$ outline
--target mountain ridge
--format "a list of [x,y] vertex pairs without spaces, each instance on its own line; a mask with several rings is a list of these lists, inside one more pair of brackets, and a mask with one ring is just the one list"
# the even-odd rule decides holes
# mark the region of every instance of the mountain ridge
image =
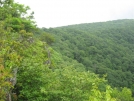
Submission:
[[134,83],[133,78],[134,80],[134,54],[134,29],[133,31],[134,25],[134,20],[130,19],[132,20],[124,19],[126,20],[118,20],[105,22],[91,23],[85,24],[73,25],[55,28],[46,29],[42,29],[45,31],[52,34],[55,38],[56,41],[52,46],[55,50],[59,52],[63,55],[68,56],[68,57],[76,60],[86,66],[86,70],[90,70],[97,74],[102,75],[107,74],[107,79],[112,86],[121,87],[128,87],[132,89],[134,91],[133,85]]

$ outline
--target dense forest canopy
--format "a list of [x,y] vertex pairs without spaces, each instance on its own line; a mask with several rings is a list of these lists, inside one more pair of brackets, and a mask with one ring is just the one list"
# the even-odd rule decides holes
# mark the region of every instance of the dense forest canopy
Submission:
[[52,47],[64,55],[76,60],[80,63],[81,63],[85,66],[86,70],[90,70],[97,74],[101,76],[105,74],[107,74],[107,79],[110,85],[114,86],[115,87],[128,87],[132,89],[134,92],[134,29],[133,31],[134,25],[134,20],[116,20],[118,21],[113,21],[94,23],[75,25],[73,25],[56,28],[45,29],[45,27],[43,30],[48,32],[54,35],[56,41],[53,45]]
[[[107,81],[108,80],[104,79],[109,77],[109,72],[115,73],[116,68],[112,68],[113,64],[109,69],[108,65],[103,64],[106,57],[101,58],[103,59],[96,60],[98,56],[98,48],[102,48],[103,44],[97,47],[96,44],[95,38],[99,38],[97,36],[91,35],[92,42],[90,43],[88,40],[88,29],[86,33],[83,29],[77,30],[70,26],[71,28],[67,27],[52,29],[42,29],[38,28],[33,20],[33,12],[30,14],[28,13],[29,7],[21,4],[15,3],[14,0],[0,0],[0,101],[133,101],[134,99],[132,96],[132,84],[130,86],[118,86],[118,88],[115,86],[111,87],[107,82],[113,82],[112,79]],[[131,55],[127,53],[128,52],[133,53],[131,45],[128,46],[129,42],[126,44],[123,38],[123,45],[127,48],[125,55],[122,53],[121,55],[129,62],[133,62],[131,61],[132,53],[130,58],[126,57]],[[128,77],[132,75],[133,72],[132,67],[122,70],[118,69],[121,74],[126,76],[127,75],[121,72],[128,73]],[[101,70],[102,68],[107,70],[107,74],[108,76],[104,75],[100,77],[94,73],[102,74],[104,73],[97,72],[93,73],[92,71]],[[90,53],[92,61],[93,60],[89,66],[88,62]],[[90,51],[86,51],[86,45],[90,45]],[[105,55],[102,50],[99,50],[101,54],[99,55]],[[111,45],[111,52],[115,53],[112,47]],[[131,83],[133,82],[131,77],[129,79]],[[120,48],[116,46],[117,49],[122,49],[123,46]],[[103,41],[101,37],[100,38],[98,41]],[[103,46],[109,48],[107,44]],[[132,39],[131,38],[130,44],[132,44]],[[87,44],[82,42],[87,41]],[[101,68],[97,69],[98,65]],[[109,58],[107,58],[110,64]],[[115,43],[110,43],[113,45]],[[83,38],[80,36],[83,35]],[[73,39],[69,39],[72,37]],[[98,61],[102,61],[102,63]],[[82,39],[83,41],[79,40]],[[64,49],[65,47],[66,51]],[[128,81],[125,82],[128,83]]]

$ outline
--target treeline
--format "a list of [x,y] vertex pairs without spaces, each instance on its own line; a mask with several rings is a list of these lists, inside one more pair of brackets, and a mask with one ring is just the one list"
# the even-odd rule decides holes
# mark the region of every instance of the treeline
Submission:
[[54,37],[50,34],[41,30],[41,29],[37,28],[35,22],[33,22],[33,13],[29,14],[28,11],[30,8],[21,4],[15,3],[14,0],[1,0],[0,3],[0,101],[98,101],[109,101],[107,100],[114,101],[133,101],[132,93],[130,89],[126,88],[126,87],[118,89],[119,88],[113,88],[106,83],[105,76],[100,78],[95,74],[90,71],[85,71],[84,65],[64,55],[50,47],[54,41]]
[[114,87],[127,87],[131,88],[134,93],[134,29],[133,31],[134,25],[134,20],[118,20],[116,21],[112,21],[96,23],[82,24],[78,25],[74,25],[56,28],[52,28],[48,29],[43,28],[41,29],[50,33],[54,36],[56,41],[55,42],[52,47],[57,51],[68,57],[76,60],[80,63],[81,63],[85,66],[86,70],[90,70],[94,72],[95,73],[100,75],[100,77],[105,74],[107,75],[107,79],[110,85]]

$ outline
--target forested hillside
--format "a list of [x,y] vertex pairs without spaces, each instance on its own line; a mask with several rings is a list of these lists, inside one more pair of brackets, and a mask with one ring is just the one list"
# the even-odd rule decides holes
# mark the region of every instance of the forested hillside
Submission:
[[[87,65],[82,62],[78,57],[79,49],[76,45],[79,42],[84,49],[84,45],[82,41],[78,40],[74,40],[70,39],[69,37],[76,38],[74,37],[80,38],[86,41],[88,41],[88,33],[84,35],[85,31],[81,29],[81,31],[71,29],[67,36],[68,30],[66,28],[62,30],[61,28],[55,29],[43,29],[38,28],[33,20],[34,16],[33,17],[33,12],[29,13],[30,7],[14,2],[14,0],[1,0],[0,3],[0,101],[134,101],[131,89],[124,87],[120,88],[112,87],[108,84],[107,80],[105,79],[106,75],[100,77],[96,74],[92,72],[100,65],[100,68],[108,68],[96,59],[95,61],[95,57],[97,57],[97,53],[98,49],[90,51],[89,52],[92,58],[96,63],[92,62],[91,65],[88,65],[89,60],[88,59],[89,54],[86,53],[86,51],[81,49],[86,56],[86,58],[81,56],[81,59],[87,60]],[[122,53],[123,56],[130,56],[130,58],[125,57],[131,62],[132,56],[128,52],[132,53],[131,46],[128,47],[129,42],[123,44],[129,49],[125,52],[127,53]],[[126,72],[124,68],[124,72],[128,73],[128,77],[133,75],[131,70],[127,68]],[[77,31],[80,36],[83,34],[83,38],[77,36]],[[74,45],[72,49],[67,47],[73,45]],[[63,35],[64,32],[65,37],[59,36],[57,35]],[[115,69],[108,69],[114,72]],[[75,52],[75,48],[78,48],[77,52]],[[95,42],[95,38],[90,38],[94,40],[93,42]],[[132,84],[132,78],[129,78]],[[60,47],[59,40],[62,44]],[[49,32],[53,33],[53,37]],[[86,35],[87,39],[83,39]],[[92,43],[92,48],[94,44],[95,46],[95,43]],[[65,53],[64,47],[67,49]],[[75,45],[73,42],[77,41]],[[68,44],[66,42],[68,38]],[[130,42],[132,45],[132,39]],[[60,51],[61,48],[64,51]],[[100,60],[104,61],[104,58]],[[100,38],[101,42],[103,40]],[[72,45],[70,42],[72,40]],[[130,87],[132,87],[131,83]]]
[[77,60],[78,62],[83,64],[86,68],[86,70],[90,70],[94,72],[95,73],[100,75],[100,77],[105,74],[107,75],[107,79],[110,85],[114,87],[127,87],[131,88],[134,93],[134,20],[116,20],[118,21],[113,21],[94,23],[75,25],[66,26],[64,27],[46,29],[44,27],[43,30],[53,34],[56,40],[52,47],[57,51],[70,58]]

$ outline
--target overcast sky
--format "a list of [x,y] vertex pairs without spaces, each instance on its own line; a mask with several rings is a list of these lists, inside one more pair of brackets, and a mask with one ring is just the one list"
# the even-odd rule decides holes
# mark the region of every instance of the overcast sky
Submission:
[[84,23],[99,22],[112,20],[123,19],[134,19],[134,0],[15,0],[15,1],[25,5],[30,6],[31,10],[35,12],[34,13],[35,20],[37,23],[38,27],[47,27],[45,28],[54,27],[63,26],[67,25]]

